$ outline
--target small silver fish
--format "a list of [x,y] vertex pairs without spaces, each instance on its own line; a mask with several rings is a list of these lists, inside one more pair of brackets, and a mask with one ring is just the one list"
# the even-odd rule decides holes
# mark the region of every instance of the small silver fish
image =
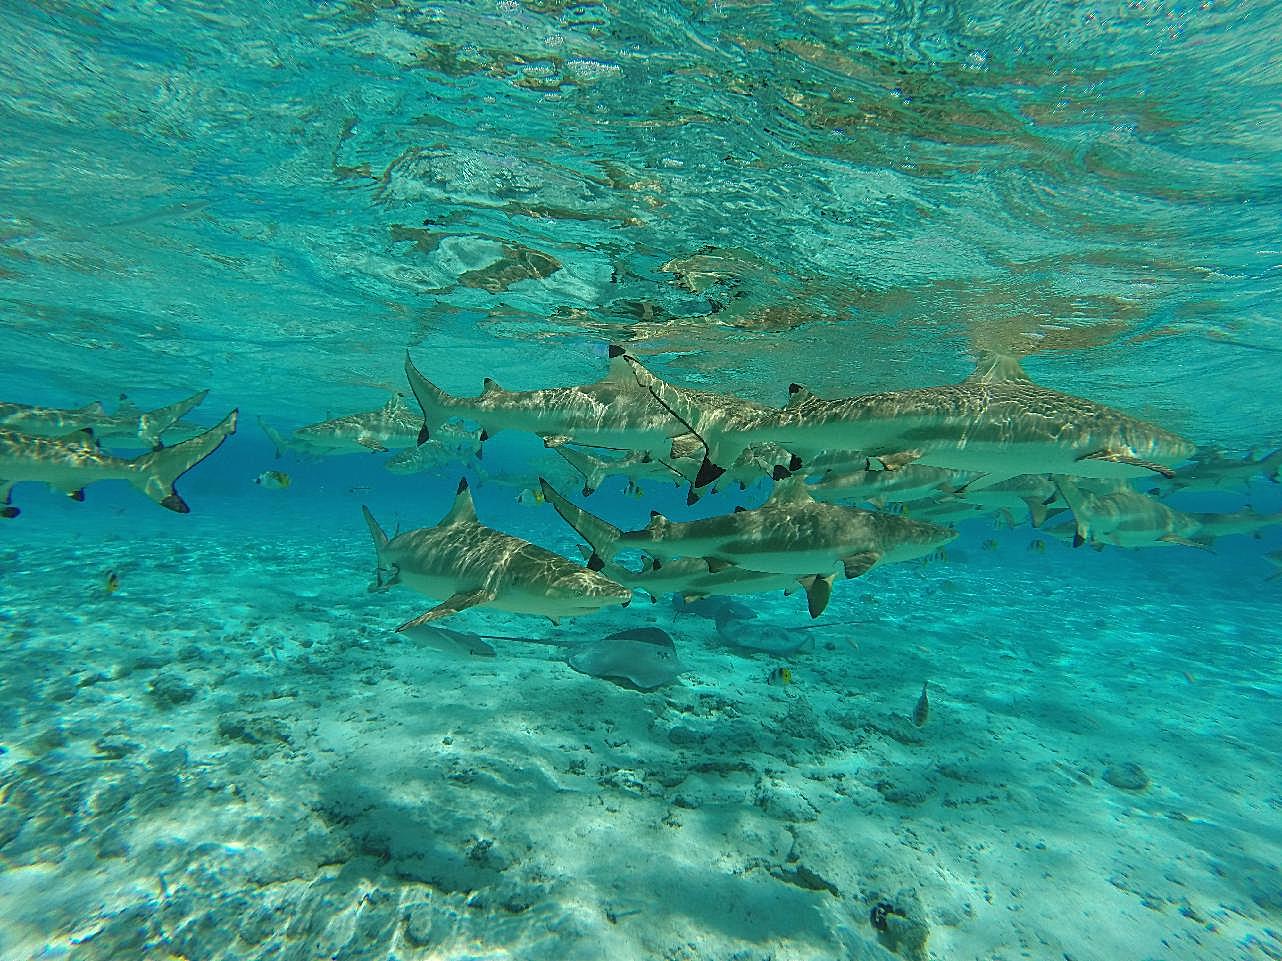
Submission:
[[927,692],[927,682],[923,682],[921,694],[914,708],[912,715],[912,721],[916,727],[921,727],[927,722],[929,715],[929,702]]

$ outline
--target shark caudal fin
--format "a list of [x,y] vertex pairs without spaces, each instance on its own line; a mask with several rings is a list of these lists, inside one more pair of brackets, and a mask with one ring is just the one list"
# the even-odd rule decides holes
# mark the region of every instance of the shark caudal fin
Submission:
[[156,447],[160,445],[163,433],[169,429],[185,415],[204,402],[209,390],[202,390],[194,395],[170,405],[146,412],[140,416],[138,435],[140,441],[149,446]]
[[412,391],[424,415],[424,423],[418,438],[419,445],[426,442],[433,431],[447,422],[453,414],[453,408],[458,407],[456,399],[443,391],[425,378],[415,366],[407,350],[405,360],[405,373]]
[[[716,430],[713,416],[701,405],[698,393],[671,385],[656,377],[631,355],[621,354],[631,367],[638,383],[649,391],[652,397],[691,433],[697,438],[704,448],[704,458],[693,481],[693,488],[702,488],[718,479],[743,451],[745,445],[735,437],[734,432],[721,432]],[[623,348],[611,347],[612,352]]]
[[189,507],[175,489],[174,484],[186,472],[212,454],[236,429],[238,410],[233,410],[218,425],[195,437],[169,448],[165,448],[145,454],[130,462],[133,471],[129,479],[134,486],[162,506],[178,513],[189,513]]
[[551,504],[557,512],[591,547],[593,552],[586,566],[598,571],[618,553],[618,541],[622,532],[614,526],[574,505],[558,492],[544,479],[540,477],[540,485],[546,501]]

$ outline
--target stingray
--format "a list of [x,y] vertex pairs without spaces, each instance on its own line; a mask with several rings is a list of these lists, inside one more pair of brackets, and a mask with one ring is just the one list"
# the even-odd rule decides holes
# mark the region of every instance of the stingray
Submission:
[[491,657],[496,655],[496,650],[478,635],[425,624],[405,629],[402,634],[418,644],[453,655],[465,655]]
[[737,620],[718,617],[716,621],[716,633],[723,643],[741,653],[750,654],[760,653],[784,658],[806,651],[814,651],[814,638],[808,631],[768,624],[754,624]]
[[643,691],[653,690],[673,681],[687,669],[678,659],[672,638],[662,630],[655,628],[638,628],[616,632],[600,640],[578,645],[566,659],[569,666],[580,673],[610,681],[619,685]]

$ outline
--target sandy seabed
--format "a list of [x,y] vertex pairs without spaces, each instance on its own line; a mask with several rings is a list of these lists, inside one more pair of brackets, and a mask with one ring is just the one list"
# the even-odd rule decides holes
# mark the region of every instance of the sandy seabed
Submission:
[[[1265,570],[1191,552],[1096,555],[1051,544],[1039,555],[1016,543],[958,561],[884,569],[838,587],[811,652],[791,658],[793,685],[766,683],[778,660],[728,651],[707,619],[645,602],[554,628],[545,621],[472,610],[445,624],[479,633],[573,640],[647,624],[668,630],[690,670],[673,685],[645,694],[573,672],[556,646],[495,640],[496,659],[452,657],[389,632],[429,604],[407,591],[367,594],[373,557],[357,517],[341,533],[204,527],[184,539],[143,529],[101,537],[32,525],[0,545],[0,959],[611,959],[615,961],[813,961],[833,959],[1167,961],[1282,958],[1282,794],[1277,729],[1282,581],[1264,582]],[[762,621],[808,625],[800,598],[750,597]],[[919,729],[908,719],[924,679],[930,680],[930,719]],[[114,596],[100,586],[108,569],[122,578]],[[890,909],[881,931],[870,920],[876,904]]]

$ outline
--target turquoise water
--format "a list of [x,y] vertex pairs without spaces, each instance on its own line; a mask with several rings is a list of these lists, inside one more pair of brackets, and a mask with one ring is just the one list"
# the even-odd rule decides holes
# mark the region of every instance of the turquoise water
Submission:
[[[155,407],[210,389],[187,421],[207,427],[238,407],[238,432],[177,483],[191,514],[167,512],[119,480],[88,485],[83,503],[31,482],[12,489],[19,515],[0,524],[0,959],[774,959],[1276,959],[1282,956],[1282,795],[1279,783],[1279,528],[1221,536],[1209,547],[1075,549],[1046,527],[992,513],[965,520],[943,553],[837,580],[828,609],[812,622],[802,594],[744,594],[740,637],[778,626],[809,642],[788,658],[750,652],[667,596],[560,622],[476,606],[440,624],[491,638],[495,658],[450,654],[392,629],[437,603],[402,586],[372,593],[376,564],[362,504],[392,533],[437,524],[467,476],[481,522],[579,560],[583,541],[533,494],[539,475],[621,528],[761,506],[770,480],[687,503],[684,485],[613,478],[586,500],[571,469],[529,432],[506,431],[417,475],[391,473],[386,452],[277,457],[257,418],[285,432],[407,393],[404,353],[447,392],[475,396],[488,376],[512,391],[592,382],[605,373],[607,344],[620,344],[667,381],[782,407],[794,381],[827,398],[955,383],[988,351],[1018,355],[1035,383],[1128,412],[1237,459],[1277,448],[1282,138],[1282,12],[1272,4],[880,3],[9,3],[0,11],[0,402]],[[644,692],[570,669],[572,646],[643,625],[668,631],[686,672]],[[1161,496],[1186,513],[1282,512],[1282,489],[1262,473],[1245,484]],[[273,469],[289,475],[284,490],[254,482]],[[910,720],[925,681],[930,717]]]

